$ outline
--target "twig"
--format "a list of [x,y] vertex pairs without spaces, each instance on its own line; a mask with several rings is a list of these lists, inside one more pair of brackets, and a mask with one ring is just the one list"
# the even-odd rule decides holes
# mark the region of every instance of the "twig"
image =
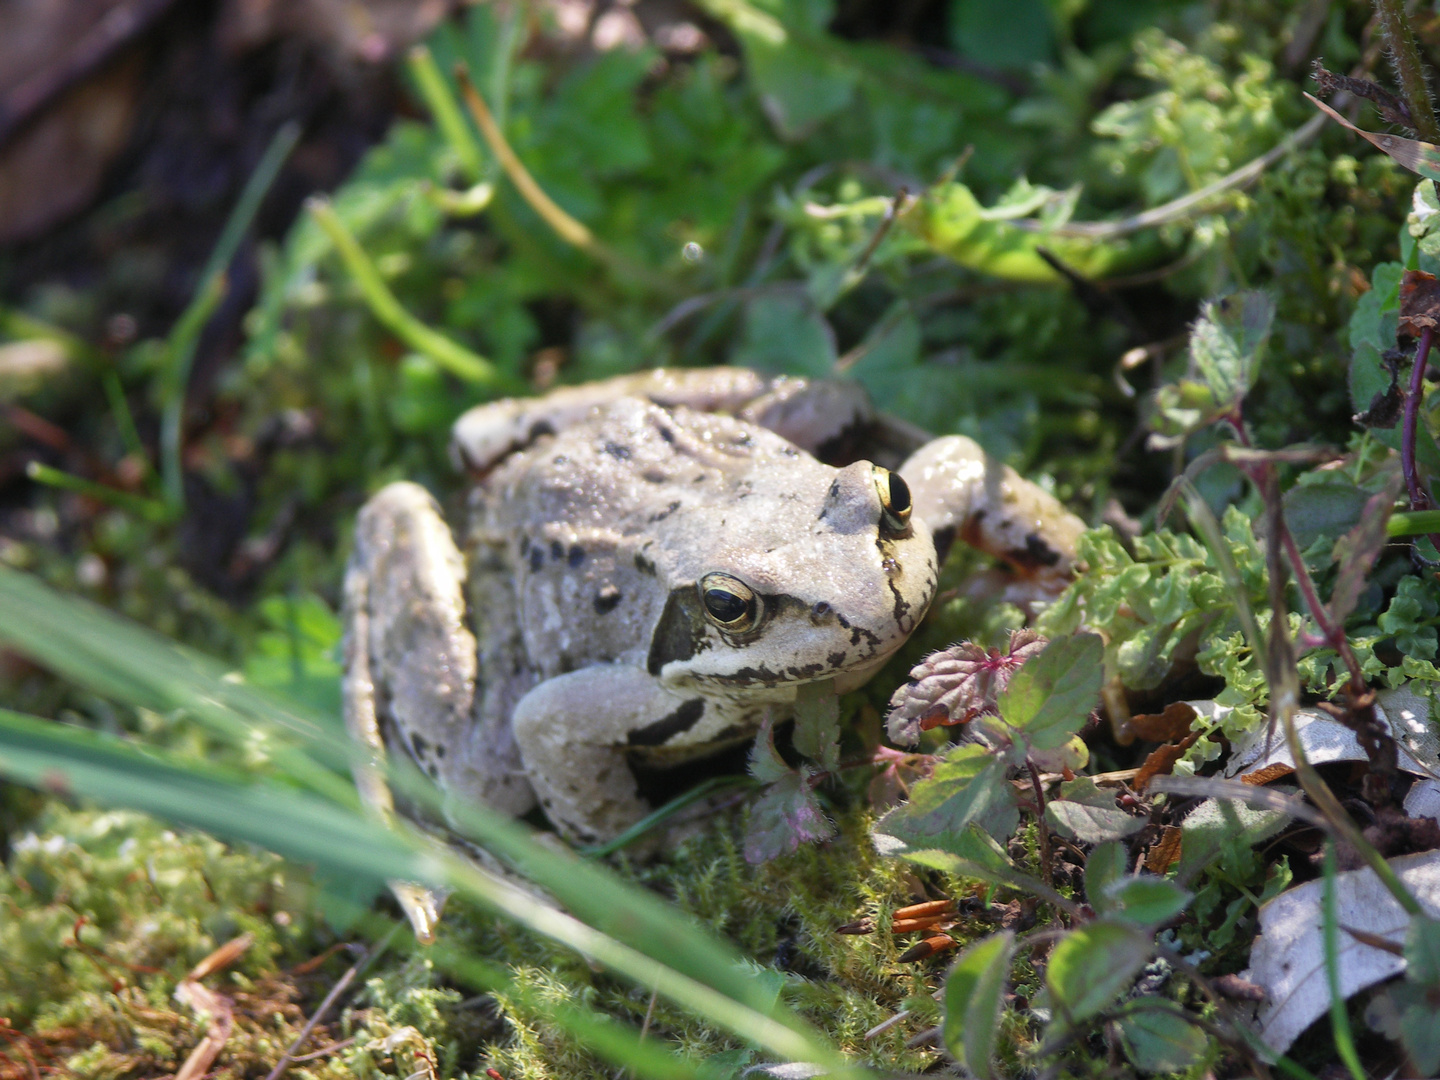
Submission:
[[265,1078],[265,1080],[278,1080],[292,1062],[300,1060],[294,1054],[310,1035],[318,1023],[346,990],[371,957],[368,951],[362,950],[359,957],[334,985],[298,1035]]
[[1098,240],[1118,238],[1143,229],[1160,225],[1183,217],[1205,201],[1229,189],[1245,187],[1256,180],[1268,168],[1289,153],[1313,139],[1323,126],[1325,117],[1316,115],[1270,150],[1228,174],[1196,190],[1162,205],[1115,222],[1083,222],[1060,225],[1047,230],[1051,235],[1083,237]]

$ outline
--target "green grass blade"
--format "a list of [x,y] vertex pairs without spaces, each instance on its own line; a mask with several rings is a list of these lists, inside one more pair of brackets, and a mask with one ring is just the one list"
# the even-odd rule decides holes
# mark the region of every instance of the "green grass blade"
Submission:
[[201,332],[224,293],[223,273],[233,259],[264,198],[300,136],[301,126],[293,120],[279,129],[246,184],[200,276],[195,295],[172,329],[166,344],[166,361],[161,375],[164,390],[160,433],[163,488],[172,511],[183,507],[181,455],[184,403],[194,352]]
[[0,775],[29,786],[139,810],[231,840],[250,841],[296,861],[318,864],[334,875],[362,876],[378,883],[391,877],[436,878],[435,867],[420,849],[366,816],[305,792],[262,781],[246,780],[242,774],[155,750],[145,749],[81,728],[0,709]]
[[[0,641],[63,677],[102,696],[164,712],[182,708],[214,734],[232,744],[256,749],[257,742],[291,779],[342,804],[359,805],[352,784],[339,770],[347,769],[355,750],[336,720],[320,716],[234,680],[219,663],[85,601],[63,595],[23,573],[0,566]],[[310,748],[302,754],[297,742]]]

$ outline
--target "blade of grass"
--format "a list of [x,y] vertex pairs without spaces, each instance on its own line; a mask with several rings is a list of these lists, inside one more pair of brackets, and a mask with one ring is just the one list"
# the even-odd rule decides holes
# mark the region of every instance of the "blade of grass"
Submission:
[[1326,839],[1323,866],[1323,943],[1326,974],[1330,997],[1330,1013],[1333,1037],[1337,1053],[1349,1070],[1353,1080],[1367,1080],[1367,1075],[1361,1064],[1355,1047],[1344,996],[1341,990],[1339,972],[1339,925],[1336,890],[1337,864],[1334,838]]
[[[372,880],[403,879],[450,887],[532,931],[568,947],[643,986],[654,988],[673,1002],[755,1044],[791,1060],[823,1061],[835,1065],[834,1075],[858,1075],[826,1041],[786,1009],[769,1010],[772,997],[752,975],[741,989],[765,1002],[765,1008],[755,1008],[621,942],[429,840],[403,823],[392,829],[368,815],[268,782],[246,782],[241,774],[158,750],[143,750],[88,730],[0,709],[0,775],[59,794],[84,796],[106,804],[138,809],[230,839],[255,843],[293,860],[315,864],[330,873]],[[624,887],[632,906],[644,894]],[[687,936],[698,939],[702,936],[691,926]]]
[[408,56],[407,67],[425,104],[446,141],[456,153],[469,183],[473,185],[483,181],[483,157],[479,143],[466,122],[457,101],[428,48],[424,44],[413,47]]
[[1411,536],[1440,531],[1440,510],[1424,510],[1426,511],[1393,512],[1387,524],[1387,535],[1392,538]]
[[500,372],[486,359],[423,323],[403,307],[381,277],[378,270],[355,237],[344,224],[329,202],[317,197],[306,202],[309,212],[331,240],[374,317],[405,344],[425,354],[450,373],[465,381],[509,391],[523,392],[524,388],[517,380]]
[[[331,860],[323,845],[300,854],[294,823],[311,812],[290,814],[286,796],[326,797],[332,814],[345,813],[383,833],[385,827],[362,816],[350,783],[306,757],[305,750],[346,763],[356,750],[334,725],[228,678],[219,665],[89,604],[58,594],[23,574],[0,567],[0,640],[101,695],[154,708],[185,708],[224,738],[250,746],[273,732],[278,734],[267,754],[289,777],[310,787],[310,793],[273,788],[278,851],[327,866]],[[443,804],[435,788],[409,761],[392,759],[389,778],[396,789],[420,806],[443,811],[458,828],[544,888],[590,925],[580,939],[563,925],[565,943],[583,951],[595,950],[595,933],[605,936],[604,948],[594,953],[646,987],[656,986],[655,963],[665,966],[664,992],[692,1008],[733,1001],[714,1022],[738,1026],[737,1034],[756,1039],[777,1053],[797,1053],[803,1060],[839,1062],[838,1053],[788,1008],[774,1005],[773,992],[762,986],[731,947],[658,898],[623,882],[609,869],[535,841],[528,828],[483,806]],[[126,803],[233,836],[244,823],[234,807],[215,816],[190,817],[189,803],[206,801],[194,788],[161,808],[142,801],[154,783],[130,778],[123,787],[105,789]],[[482,894],[476,868],[454,855],[432,851],[425,871],[365,861],[370,873],[430,882],[451,878],[469,894]],[[49,764],[62,763],[67,744],[56,749]],[[270,847],[269,833],[243,837]],[[277,736],[299,739],[302,746],[287,745]],[[67,728],[69,739],[90,734]],[[31,782],[43,782],[32,769]]]
[[155,749],[143,749],[93,731],[0,709],[0,773],[12,780],[58,794],[89,798],[105,804],[136,809],[228,839],[252,842],[293,860],[321,864],[334,873],[364,877],[377,883],[396,877],[436,879],[436,866],[423,852],[362,814],[298,790],[247,778],[236,772]]
[[0,641],[59,675],[102,696],[165,713],[179,708],[231,745],[262,752],[293,781],[343,805],[359,805],[353,786],[339,770],[348,769],[356,750],[338,723],[237,681],[219,663],[85,601],[63,595],[24,573],[0,566]]
[[135,514],[145,520],[161,523],[171,520],[172,516],[168,507],[163,503],[74,475],[32,460],[27,466],[26,473],[31,480],[55,488],[80,494],[106,504]]
[[175,325],[166,341],[165,358],[161,371],[162,407],[160,440],[163,488],[167,502],[176,513],[183,509],[182,459],[184,400],[198,337],[223,295],[225,269],[230,265],[264,198],[300,136],[300,124],[292,121],[279,129],[246,184],[200,276],[194,297]]

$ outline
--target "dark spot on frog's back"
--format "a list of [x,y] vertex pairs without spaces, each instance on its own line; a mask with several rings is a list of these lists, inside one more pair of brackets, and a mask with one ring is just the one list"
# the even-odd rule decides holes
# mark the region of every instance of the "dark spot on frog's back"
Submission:
[[656,721],[630,732],[627,737],[628,744],[632,746],[659,746],[694,727],[704,715],[704,700],[697,697],[684,702],[675,711]]
[[634,565],[637,571],[648,576],[656,576],[656,564],[641,552],[636,552],[633,559]]
[[611,441],[607,441],[603,448],[605,453],[619,460],[629,460],[632,456],[632,450],[627,446]]
[[615,609],[623,598],[620,590],[614,584],[607,584],[598,591],[593,600],[593,606],[596,613],[600,615],[604,615]]
[[586,554],[583,548],[577,544],[570,546],[567,556],[567,565],[572,568],[578,568],[584,561]]
[[648,522],[652,524],[664,520],[673,514],[680,508],[681,504],[679,501],[672,501],[667,506],[665,510],[653,514],[648,518]]
[[827,655],[827,663],[833,669],[838,669],[844,665],[848,657],[844,651],[837,651]]
[[565,556],[565,546],[560,540],[552,540],[550,544],[550,556],[552,560],[559,561]]
[[540,546],[536,545],[531,547],[529,551],[529,560],[530,570],[537,573],[542,569],[544,562],[544,551]]

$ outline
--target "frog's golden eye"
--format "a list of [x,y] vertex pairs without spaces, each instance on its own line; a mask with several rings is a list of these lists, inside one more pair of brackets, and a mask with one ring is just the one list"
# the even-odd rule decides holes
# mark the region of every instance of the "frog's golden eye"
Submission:
[[730,633],[745,633],[755,628],[759,621],[761,607],[759,599],[751,589],[737,578],[723,573],[708,573],[699,580],[699,591],[706,617],[718,627]]
[[891,535],[902,535],[908,532],[912,508],[912,497],[908,486],[900,475],[875,465],[874,477],[882,508],[881,526],[883,531]]

